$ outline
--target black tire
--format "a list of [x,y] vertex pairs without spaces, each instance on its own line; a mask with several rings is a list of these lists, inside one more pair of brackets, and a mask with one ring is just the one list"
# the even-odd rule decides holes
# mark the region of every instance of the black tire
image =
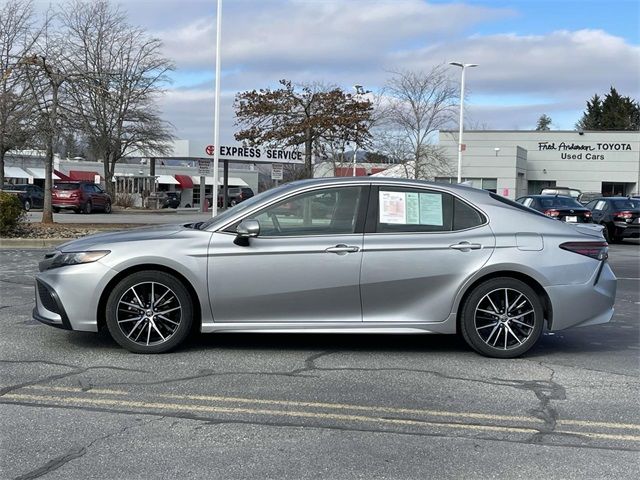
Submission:
[[[193,308],[191,296],[184,285],[175,277],[165,272],[153,271],[142,271],[131,274],[118,283],[109,296],[106,306],[106,321],[108,329],[113,339],[124,348],[134,353],[153,354],[167,352],[175,348],[184,341],[190,332],[193,321]],[[132,288],[137,288],[136,293],[143,302],[151,298],[150,282],[154,284],[155,300],[164,302],[154,308],[162,308],[173,309],[172,323],[167,322],[156,312],[151,317],[151,321],[138,318],[138,314],[145,318],[151,307],[139,308],[126,307],[130,310],[119,309],[122,301],[126,301]],[[152,331],[157,341],[145,344],[144,335],[146,331],[149,339]],[[167,308],[166,299],[175,296],[175,302],[170,301]],[[167,290],[171,292],[162,298],[161,294]],[[168,337],[160,339],[162,330]],[[137,341],[140,333],[143,334],[141,341]],[[175,316],[176,307],[178,307],[179,316]],[[128,320],[129,314],[133,320]],[[131,324],[135,325],[131,331]],[[174,328],[173,323],[178,323]]]
[[112,206],[110,201],[105,202],[104,213],[109,214],[112,212]]
[[56,207],[52,207],[52,209],[54,213],[58,213],[60,212],[60,208]]
[[604,227],[602,232],[604,238],[607,243],[611,243],[611,240],[608,227],[604,224],[600,224]]
[[[460,323],[460,332],[469,346],[482,355],[495,358],[513,358],[522,355],[535,345],[542,333],[544,324],[544,315],[542,303],[536,292],[526,283],[510,277],[498,277],[484,282],[475,287],[462,305]],[[508,302],[510,307],[504,311]],[[497,310],[496,315],[490,312]],[[503,299],[507,294],[507,301]]]
[[31,207],[31,200],[29,199],[25,199],[23,203],[23,207],[26,212],[30,211]]
[[91,214],[92,212],[92,206],[91,201],[87,201],[83,207],[82,209],[83,213],[87,214]]
[[237,203],[238,203],[236,199],[232,199],[230,202],[230,206],[232,207],[237,205]]

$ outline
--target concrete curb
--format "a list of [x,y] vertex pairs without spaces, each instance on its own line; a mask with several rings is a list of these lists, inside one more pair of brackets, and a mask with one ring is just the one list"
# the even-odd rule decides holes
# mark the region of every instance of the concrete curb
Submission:
[[74,239],[71,238],[53,238],[45,239],[23,238],[0,238],[0,249],[34,249],[51,248]]

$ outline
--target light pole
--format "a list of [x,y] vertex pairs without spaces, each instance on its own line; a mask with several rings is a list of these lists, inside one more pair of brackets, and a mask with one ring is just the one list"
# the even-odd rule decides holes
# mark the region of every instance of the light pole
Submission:
[[[356,131],[355,146],[353,158],[353,171],[352,176],[355,177],[356,175],[356,167],[358,147],[358,140],[357,136],[358,132],[358,126],[356,123]],[[362,85],[356,84],[354,87],[356,93],[355,94],[356,101],[358,101],[361,95],[367,94],[371,92],[368,90],[365,91]]]
[[[215,98],[214,117],[214,155],[213,176],[212,199],[212,217],[217,216],[218,200],[218,177],[219,159],[220,145],[219,141],[220,131],[220,127],[219,123],[220,117],[220,87],[221,65],[221,37],[222,15],[222,0],[217,0],[217,9],[216,46]],[[203,198],[201,202],[205,200]]]
[[466,64],[458,62],[449,62],[450,65],[461,67],[462,71],[461,76],[460,103],[459,129],[458,154],[458,164],[457,183],[462,183],[462,167],[463,137],[464,102],[465,74],[466,68],[479,66],[476,64]]

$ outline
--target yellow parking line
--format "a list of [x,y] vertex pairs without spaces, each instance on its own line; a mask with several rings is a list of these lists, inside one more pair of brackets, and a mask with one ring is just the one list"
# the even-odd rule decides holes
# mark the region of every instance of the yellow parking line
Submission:
[[[534,423],[544,423],[539,419],[535,417],[501,415],[472,412],[459,412],[434,410],[348,404],[300,401],[221,396],[201,395],[180,395],[155,393],[156,397],[177,400],[191,400],[234,403],[245,403],[269,405],[303,407],[374,412],[433,416],[483,420],[504,421],[516,421]],[[636,424],[582,420],[562,419],[557,421],[558,425],[609,428],[631,430],[640,430],[640,425]],[[33,390],[55,391],[112,395],[131,395],[128,391],[93,388],[87,391],[77,387],[33,386],[24,387]]]
[[[67,404],[79,404],[97,406],[109,406],[156,410],[161,410],[231,414],[243,414],[330,420],[335,420],[392,425],[432,427],[438,428],[509,433],[535,434],[540,432],[536,429],[525,427],[485,425],[458,423],[444,423],[410,419],[374,417],[362,415],[312,412],[226,407],[155,402],[149,402],[126,400],[93,398],[63,397],[9,393],[4,398],[24,401],[41,402],[49,402],[54,405]],[[566,431],[560,430],[553,433],[572,435],[595,439],[626,441],[640,442],[640,436],[632,435],[624,435],[589,432]]]
[[383,424],[413,426],[426,426],[470,430],[533,434],[538,433],[537,429],[528,428],[455,423],[443,423],[418,420],[374,417],[358,415],[312,412],[259,409],[228,407],[218,407],[203,405],[192,405],[169,403],[135,401],[127,400],[68,397],[60,397],[41,395],[15,394],[11,393],[3,396],[6,398],[24,401],[45,402],[56,404],[80,404],[98,406],[112,406],[145,409],[235,414],[242,414],[263,415],[287,417],[314,418],[329,420],[356,421]]

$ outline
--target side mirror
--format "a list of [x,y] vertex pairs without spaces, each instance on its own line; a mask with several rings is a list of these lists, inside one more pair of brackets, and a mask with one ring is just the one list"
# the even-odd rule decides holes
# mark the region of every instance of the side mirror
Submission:
[[236,231],[238,237],[241,238],[246,238],[246,239],[259,236],[260,232],[260,223],[256,220],[244,220],[237,226]]

